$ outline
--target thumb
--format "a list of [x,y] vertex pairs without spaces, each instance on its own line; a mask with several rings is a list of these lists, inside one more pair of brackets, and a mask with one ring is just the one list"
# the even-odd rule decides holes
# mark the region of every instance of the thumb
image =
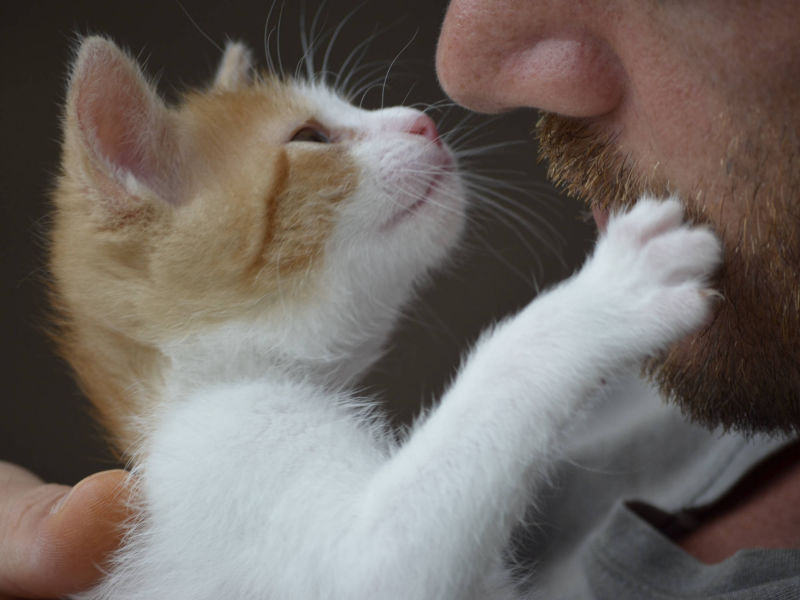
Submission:
[[43,483],[31,473],[13,465],[3,464],[0,468],[0,538],[3,542],[0,552],[0,594],[30,598],[58,597],[86,589],[96,582],[101,574],[100,568],[120,542],[122,533],[121,525],[128,516],[128,473],[120,470],[103,471],[86,478],[73,487]]

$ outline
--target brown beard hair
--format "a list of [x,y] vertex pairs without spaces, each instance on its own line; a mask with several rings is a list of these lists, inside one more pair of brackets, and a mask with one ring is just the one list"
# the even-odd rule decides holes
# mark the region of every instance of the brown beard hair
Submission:
[[[687,417],[705,426],[737,430],[746,434],[761,432],[792,435],[800,432],[800,207],[796,197],[800,186],[800,153],[796,136],[787,133],[788,128],[760,128],[757,138],[744,136],[730,143],[725,164],[727,179],[722,186],[701,185],[683,196],[688,221],[709,225],[721,235],[725,244],[725,261],[713,285],[723,296],[712,322],[696,334],[672,346],[664,355],[649,359],[643,371],[659,385],[666,398],[676,403]],[[647,172],[618,150],[614,140],[595,133],[587,121],[543,113],[536,124],[540,158],[548,162],[548,177],[570,195],[581,198],[591,206],[614,212],[633,205],[643,193],[663,198],[673,192],[657,166]],[[730,231],[721,230],[712,218],[704,198],[714,195],[723,200],[713,211],[722,211],[726,202],[745,207],[744,218]],[[761,147],[763,156],[753,155]]]

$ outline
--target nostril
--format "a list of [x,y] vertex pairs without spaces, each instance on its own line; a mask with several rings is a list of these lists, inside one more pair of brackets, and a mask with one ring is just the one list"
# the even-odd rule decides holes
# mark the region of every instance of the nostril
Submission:
[[419,115],[410,125],[407,132],[414,135],[420,135],[439,146],[441,143],[436,125],[432,118],[431,118],[426,115]]

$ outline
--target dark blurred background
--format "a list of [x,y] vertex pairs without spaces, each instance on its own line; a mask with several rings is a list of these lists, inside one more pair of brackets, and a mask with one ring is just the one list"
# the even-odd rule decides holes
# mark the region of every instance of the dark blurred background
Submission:
[[[104,0],[41,2],[3,2],[0,11],[0,75],[0,115],[2,143],[0,162],[0,210],[2,261],[2,378],[6,390],[0,401],[0,458],[24,465],[48,480],[71,484],[93,471],[116,465],[87,414],[86,403],[72,381],[67,366],[56,358],[46,336],[46,242],[49,188],[58,169],[60,113],[69,61],[80,34],[105,33],[145,62],[147,71],[158,78],[162,93],[173,100],[183,87],[204,85],[214,71],[226,38],[247,41],[264,67],[264,33],[272,0],[111,2]],[[582,260],[595,234],[575,203],[562,199],[545,181],[530,132],[537,116],[529,110],[486,119],[454,109],[431,113],[465,147],[497,146],[470,161],[471,167],[493,178],[483,186],[501,193],[501,198],[477,194],[469,234],[455,266],[442,274],[411,309],[385,357],[364,382],[399,423],[408,419],[437,396],[456,368],[465,348],[487,324],[527,303],[539,289],[568,275]],[[279,0],[268,27],[280,27],[281,62],[290,70],[301,57],[300,36],[304,11],[306,32],[318,12],[317,31],[329,33],[350,14],[331,53],[334,67],[343,63],[351,51],[374,33],[363,62],[379,61],[374,76],[381,81],[395,56],[384,97],[386,104],[434,103],[444,98],[434,74],[434,48],[447,1],[330,0],[326,2]],[[376,87],[364,96],[365,106],[380,107],[382,91]]]

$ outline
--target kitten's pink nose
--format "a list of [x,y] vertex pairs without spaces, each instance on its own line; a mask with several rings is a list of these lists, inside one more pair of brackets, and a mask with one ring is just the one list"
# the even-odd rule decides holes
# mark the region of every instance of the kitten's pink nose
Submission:
[[436,125],[432,118],[426,115],[422,114],[411,123],[407,132],[416,135],[421,135],[437,145],[441,145],[441,143]]

